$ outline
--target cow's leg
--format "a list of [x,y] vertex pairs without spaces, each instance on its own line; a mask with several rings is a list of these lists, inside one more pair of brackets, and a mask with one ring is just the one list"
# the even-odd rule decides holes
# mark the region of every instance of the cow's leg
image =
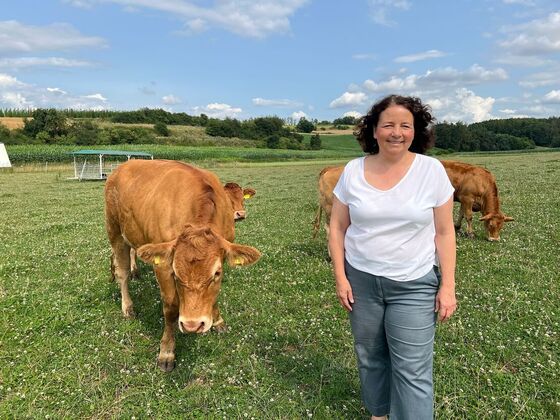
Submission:
[[172,272],[168,268],[154,267],[154,269],[160,289],[161,298],[163,306],[164,322],[164,329],[162,338],[160,344],[160,351],[157,360],[158,367],[165,372],[169,372],[173,370],[175,366],[175,329],[179,316],[179,301],[176,293],[175,284],[172,276]]
[[213,316],[213,321],[212,328],[216,330],[217,332],[221,333],[226,331],[227,327],[222,317],[221,316],[219,308],[217,303],[215,303],[213,307],[212,318]]
[[116,278],[119,284],[121,293],[121,306],[123,314],[126,318],[130,318],[134,317],[133,304],[129,294],[128,286],[128,282],[130,275],[130,247],[121,239],[116,238],[112,243],[113,254],[112,267],[114,277]]
[[461,229],[462,222],[464,215],[464,209],[462,204],[461,203],[459,210],[457,218],[454,224],[454,225],[456,232],[459,232]]
[[171,372],[175,367],[175,328],[179,315],[179,307],[177,303],[170,303],[163,301],[163,309],[165,324],[162,338],[160,344],[160,350],[157,361],[158,367],[165,372]]
[[131,278],[138,279],[139,277],[139,273],[137,265],[136,253],[135,249],[131,247],[130,252],[130,260],[131,274]]
[[473,238],[474,236],[473,228],[472,226],[473,212],[472,210],[473,202],[474,201],[470,200],[461,204],[462,209],[463,209],[467,225],[466,234],[469,238]]

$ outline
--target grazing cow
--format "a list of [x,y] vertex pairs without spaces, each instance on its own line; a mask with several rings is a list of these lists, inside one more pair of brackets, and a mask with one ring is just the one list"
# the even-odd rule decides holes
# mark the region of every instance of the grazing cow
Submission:
[[333,191],[343,171],[344,166],[340,166],[336,167],[327,167],[322,169],[319,175],[318,185],[319,197],[319,205],[314,222],[314,227],[313,238],[315,238],[320,228],[322,211],[325,211],[325,228],[328,240],[330,220],[333,202]]
[[454,201],[459,202],[460,206],[459,214],[455,224],[456,231],[460,230],[463,217],[467,219],[467,227],[466,234],[470,237],[474,237],[472,226],[472,212],[481,212],[482,216],[479,220],[484,221],[489,241],[496,241],[500,239],[500,232],[505,222],[513,221],[513,218],[505,215],[500,209],[500,204],[497,187],[494,176],[487,170],[481,167],[455,161],[441,161],[455,190],[454,195]]
[[175,345],[174,328],[177,323],[180,332],[203,333],[213,327],[219,331],[226,329],[217,304],[223,272],[222,264],[225,258],[231,266],[252,264],[260,258],[260,252],[255,248],[234,243],[234,221],[231,201],[216,176],[211,172],[179,162],[159,160],[131,160],[121,165],[109,176],[105,188],[105,209],[106,227],[112,250],[111,264],[113,276],[119,281],[122,299],[122,311],[125,317],[132,317],[134,312],[128,289],[128,281],[130,274],[130,249],[135,248],[141,260],[152,264],[160,288],[165,324],[158,357],[158,366],[165,371],[171,371],[175,365]]
[[[233,217],[235,221],[245,220],[247,212],[244,205],[244,201],[254,196],[257,192],[252,188],[245,188],[243,189],[236,183],[231,182],[224,185],[224,190],[230,202],[233,213]],[[139,278],[139,272],[136,261],[136,250],[131,247],[130,253],[131,275],[132,278]]]

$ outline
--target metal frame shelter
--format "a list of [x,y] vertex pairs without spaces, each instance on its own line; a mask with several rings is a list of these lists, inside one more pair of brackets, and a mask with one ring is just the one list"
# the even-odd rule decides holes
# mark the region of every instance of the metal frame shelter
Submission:
[[73,155],[74,163],[74,179],[83,180],[104,180],[115,170],[118,165],[122,163],[125,156],[127,161],[132,158],[153,159],[153,155],[145,152],[122,151],[114,150],[80,150],[69,153]]

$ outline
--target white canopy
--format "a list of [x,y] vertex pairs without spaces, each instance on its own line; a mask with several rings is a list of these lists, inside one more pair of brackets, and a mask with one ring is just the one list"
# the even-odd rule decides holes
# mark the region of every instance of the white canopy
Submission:
[[12,166],[8,155],[4,144],[0,142],[0,168],[9,168]]

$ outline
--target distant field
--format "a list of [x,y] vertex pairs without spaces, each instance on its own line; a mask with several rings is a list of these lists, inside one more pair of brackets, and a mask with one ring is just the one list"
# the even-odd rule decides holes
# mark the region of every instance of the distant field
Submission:
[[24,127],[23,118],[19,117],[0,117],[0,124],[4,125],[5,126],[11,130],[14,129],[20,128]]
[[[323,232],[315,241],[311,237],[316,204],[316,178],[324,162],[201,163],[212,167],[224,182],[233,181],[257,189],[257,196],[247,201],[248,219],[238,224],[236,242],[253,245],[263,252],[263,258],[253,267],[226,270],[220,300],[223,316],[230,329],[224,334],[209,333],[203,336],[177,335],[177,368],[170,375],[160,372],[155,363],[162,330],[162,316],[158,290],[151,267],[141,265],[142,279],[131,282],[131,294],[139,316],[131,322],[121,317],[118,285],[109,282],[109,246],[103,226],[103,183],[67,181],[64,166],[45,172],[0,172],[0,389],[0,418],[215,418],[350,419],[367,418],[359,398],[359,383],[347,316],[337,303]],[[560,152],[495,155],[456,155],[452,158],[485,166],[496,175],[504,212],[516,219],[503,229],[501,243],[486,242],[481,222],[474,221],[476,239],[458,238],[457,291],[460,309],[449,323],[437,326],[435,349],[436,418],[445,419],[560,419],[560,332],[559,233],[558,180],[560,176]]]

